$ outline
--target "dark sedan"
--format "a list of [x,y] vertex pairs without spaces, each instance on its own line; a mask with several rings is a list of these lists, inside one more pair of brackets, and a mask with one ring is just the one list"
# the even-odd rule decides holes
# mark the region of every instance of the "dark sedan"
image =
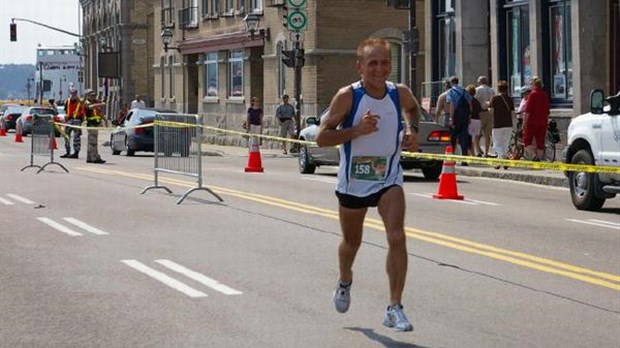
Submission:
[[[443,154],[447,145],[450,145],[450,134],[446,127],[434,123],[431,116],[424,110],[420,116],[419,131],[418,135],[419,143],[419,152],[438,154]],[[302,145],[300,148],[299,159],[299,171],[303,174],[310,174],[314,173],[317,166],[326,165],[336,166],[339,165],[339,150],[335,147],[318,147],[315,145]],[[400,162],[403,169],[407,170],[417,168],[421,169],[426,179],[435,180],[440,176],[443,164],[443,161],[406,157],[401,157]],[[310,117],[306,119],[307,126],[301,130],[299,140],[314,141],[318,133],[320,120],[327,115],[327,110],[319,117]]]
[[[127,156],[134,156],[136,151],[149,152],[154,152],[154,128],[152,124],[154,122],[156,115],[163,113],[176,113],[175,111],[155,109],[136,109],[129,110],[125,119],[118,122],[114,122],[118,127],[112,131],[110,138],[110,145],[113,155],[119,155],[121,152],[126,151]],[[189,149],[187,149],[186,153],[189,153]]]

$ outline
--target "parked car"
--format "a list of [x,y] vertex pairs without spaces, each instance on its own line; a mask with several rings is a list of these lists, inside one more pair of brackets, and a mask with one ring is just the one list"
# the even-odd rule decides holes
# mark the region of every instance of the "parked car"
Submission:
[[8,105],[2,115],[3,122],[7,131],[11,129],[16,129],[17,120],[21,115],[28,107],[17,105]]
[[[439,154],[444,154],[445,147],[450,144],[450,137],[449,130],[444,126],[434,123],[431,116],[421,108],[418,139],[419,139],[419,152]],[[339,150],[335,147],[325,147],[321,148],[315,145],[301,145],[299,152],[299,171],[303,174],[310,174],[314,173],[317,166],[326,165],[330,165],[335,166],[339,165]],[[401,157],[400,162],[403,169],[408,170],[416,168],[421,169],[425,178],[431,180],[435,180],[440,176],[443,164],[443,161],[405,157]],[[325,110],[320,117],[308,117],[305,122],[308,125],[300,131],[299,139],[314,142],[318,133],[320,121],[327,115],[328,110]]]
[[66,122],[66,113],[65,106],[57,106],[57,120],[58,118],[59,122],[64,123]]
[[[126,156],[134,156],[136,151],[154,152],[154,127],[149,125],[153,123],[157,114],[164,113],[176,113],[176,111],[156,109],[139,109],[135,108],[128,111],[127,116],[119,124],[116,120],[112,122],[117,126],[110,135],[110,145],[113,155],[119,155],[122,151],[126,151]],[[189,153],[189,144],[180,151],[182,155],[187,156]]]
[[[573,118],[568,128],[567,145],[564,151],[564,163],[598,165],[620,167],[620,92],[613,96],[605,98],[602,90],[592,90],[590,98],[590,112]],[[569,171],[565,173],[568,177],[572,203],[578,210],[599,210],[607,199],[615,197],[620,191],[620,174],[606,173],[594,173]],[[604,100],[610,105],[604,107]]]
[[[17,122],[21,125],[22,133],[24,136],[32,133],[32,129],[33,123],[35,117],[44,116],[50,117],[56,122],[60,122],[60,120],[55,113],[54,110],[48,107],[40,106],[33,106],[31,107],[26,107],[24,111],[18,119]],[[58,137],[61,135],[57,127],[55,130],[55,136]]]

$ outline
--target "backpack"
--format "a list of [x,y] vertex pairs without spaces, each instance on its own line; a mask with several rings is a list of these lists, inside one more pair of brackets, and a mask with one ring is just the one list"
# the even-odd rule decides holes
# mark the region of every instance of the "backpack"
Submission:
[[[460,96],[457,102],[454,110],[453,121],[454,125],[466,123],[469,121],[470,113],[470,109],[469,104],[466,99],[464,95],[468,91],[463,91]],[[458,93],[457,89],[454,90]]]

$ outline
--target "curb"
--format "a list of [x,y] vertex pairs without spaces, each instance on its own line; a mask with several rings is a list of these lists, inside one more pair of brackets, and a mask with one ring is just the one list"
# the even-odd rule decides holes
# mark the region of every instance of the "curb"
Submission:
[[457,167],[457,175],[476,177],[494,178],[498,179],[516,181],[542,185],[569,188],[568,179],[563,174],[557,175],[545,175],[545,172],[536,172],[530,173],[518,172],[514,172],[503,170],[493,170],[469,168]]

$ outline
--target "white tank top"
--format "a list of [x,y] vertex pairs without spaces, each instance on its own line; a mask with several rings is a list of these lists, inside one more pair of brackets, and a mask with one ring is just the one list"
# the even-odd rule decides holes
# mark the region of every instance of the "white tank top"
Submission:
[[392,82],[386,82],[386,93],[382,99],[374,99],[367,94],[360,82],[352,83],[353,101],[351,112],[339,127],[341,129],[351,128],[359,124],[368,109],[374,114],[379,115],[378,126],[378,131],[358,137],[340,146],[340,164],[336,191],[342,193],[360,197],[364,197],[375,193],[386,187],[394,185],[403,186],[403,175],[399,160],[400,156],[403,130],[401,110],[397,87]]

